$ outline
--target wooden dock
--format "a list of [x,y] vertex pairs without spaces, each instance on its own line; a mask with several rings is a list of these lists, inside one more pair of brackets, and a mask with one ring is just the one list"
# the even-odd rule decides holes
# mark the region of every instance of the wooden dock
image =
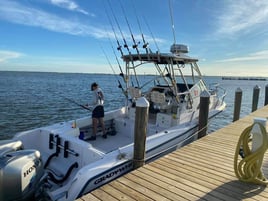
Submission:
[[[79,201],[96,201],[136,200],[172,200],[176,201],[181,200],[226,200],[230,201],[235,200],[268,200],[268,188],[265,186],[241,182],[236,177],[234,171],[234,154],[239,137],[244,129],[252,124],[254,117],[268,117],[268,105],[243,118],[180,149],[144,166],[121,177],[105,185],[76,200]],[[265,154],[263,164],[263,171],[266,177],[268,177],[268,154]]]

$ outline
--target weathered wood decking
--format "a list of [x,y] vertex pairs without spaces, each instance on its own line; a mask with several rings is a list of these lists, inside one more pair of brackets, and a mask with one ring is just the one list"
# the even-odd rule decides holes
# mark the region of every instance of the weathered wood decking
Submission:
[[[230,201],[235,200],[268,200],[268,189],[264,186],[241,182],[236,178],[233,167],[234,159],[234,155],[239,136],[245,128],[251,125],[254,117],[268,117],[268,105],[221,129],[155,161],[125,175],[78,199],[78,201],[89,201],[101,200],[105,201],[124,200],[189,200],[226,200]],[[268,154],[265,154],[263,165],[264,174],[268,177]]]

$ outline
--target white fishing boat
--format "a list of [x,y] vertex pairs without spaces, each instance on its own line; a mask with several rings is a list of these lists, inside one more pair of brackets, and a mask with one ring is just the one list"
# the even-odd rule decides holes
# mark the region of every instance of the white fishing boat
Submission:
[[[172,44],[170,53],[149,52],[141,54],[122,55],[125,66],[125,73],[124,78],[126,82],[124,91],[127,103],[120,109],[105,112],[105,126],[108,135],[108,139],[102,139],[100,130],[96,141],[86,141],[91,136],[92,128],[90,116],[70,121],[64,122],[19,133],[11,140],[5,140],[0,142],[0,201],[34,198],[39,201],[45,198],[49,200],[70,201],[75,199],[132,170],[133,166],[133,154],[135,115],[135,102],[141,98],[145,98],[150,103],[147,127],[146,150],[145,161],[147,162],[175,149],[189,143],[197,138],[200,95],[204,90],[210,95],[209,113],[209,119],[223,111],[225,107],[224,98],[226,92],[217,85],[209,88],[202,78],[196,59],[188,56],[188,48],[184,45]],[[137,68],[145,67],[156,68],[158,74],[152,82],[154,86],[148,87],[149,83],[135,87],[130,84],[130,77],[135,74]],[[192,75],[184,76],[183,70],[189,68]],[[148,90],[142,91],[146,86]]]

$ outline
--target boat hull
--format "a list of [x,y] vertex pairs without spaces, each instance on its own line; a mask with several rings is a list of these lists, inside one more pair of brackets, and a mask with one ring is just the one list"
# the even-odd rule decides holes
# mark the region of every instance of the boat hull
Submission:
[[[134,125],[135,119],[129,117],[129,110],[124,107],[120,109],[105,113],[105,121],[112,125],[117,132],[113,137],[108,135],[108,139],[103,139],[99,137],[93,142],[82,139],[80,135],[82,130],[90,124],[92,118],[88,117],[75,120],[77,127],[73,128],[73,121],[64,122],[45,127],[19,133],[13,137],[14,144],[12,140],[2,144],[3,150],[3,156],[6,151],[13,152],[17,149],[30,149],[37,150],[41,153],[41,157],[44,164],[44,169],[50,181],[45,185],[50,187],[45,189],[41,197],[49,197],[53,200],[64,201],[74,200],[91,191],[133,170],[134,136]],[[145,159],[145,163],[151,162],[160,157],[196,140],[198,137],[198,118],[193,118],[193,115],[189,114],[192,119],[183,123],[171,127],[163,128],[159,128],[157,124],[148,123],[146,143]],[[225,108],[224,104],[216,110],[212,110],[209,114],[209,118],[213,118]],[[40,183],[44,182],[40,180]]]

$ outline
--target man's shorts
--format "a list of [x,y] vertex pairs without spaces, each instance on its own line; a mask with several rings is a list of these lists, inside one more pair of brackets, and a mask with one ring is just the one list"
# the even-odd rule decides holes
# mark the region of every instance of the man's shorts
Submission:
[[100,105],[96,107],[95,108],[92,112],[92,118],[103,118],[104,116],[104,107],[101,105]]

